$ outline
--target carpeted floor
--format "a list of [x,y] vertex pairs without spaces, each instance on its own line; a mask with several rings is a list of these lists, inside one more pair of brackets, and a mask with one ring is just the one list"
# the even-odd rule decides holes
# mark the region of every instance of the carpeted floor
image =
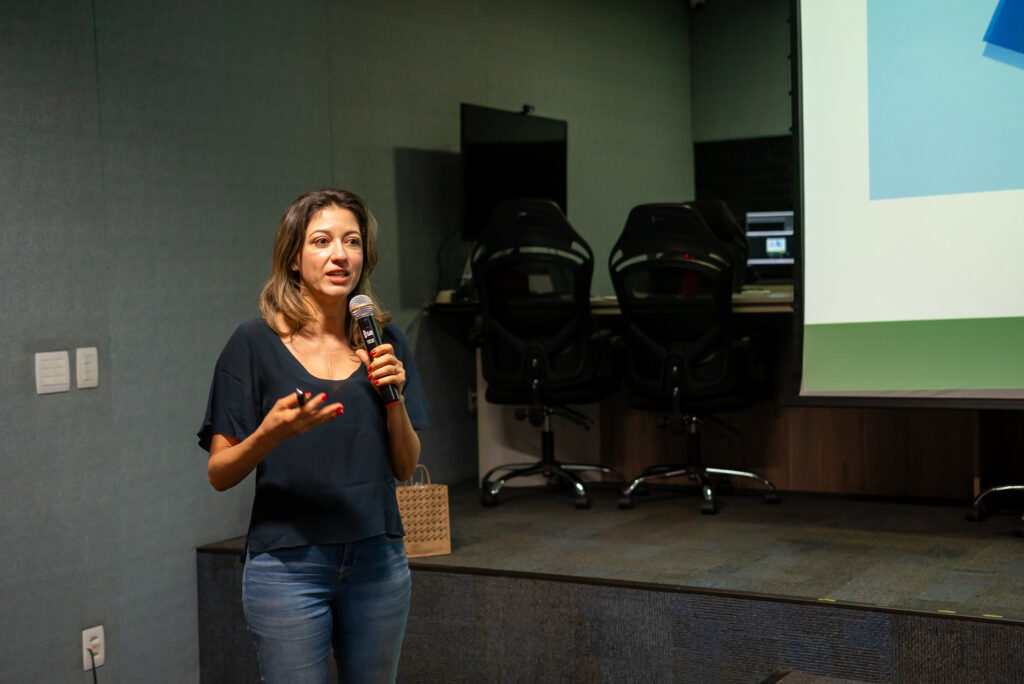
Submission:
[[966,507],[866,501],[784,494],[782,504],[766,505],[758,495],[741,494],[722,496],[718,515],[702,516],[695,493],[660,490],[640,499],[634,510],[618,510],[615,490],[591,489],[593,507],[579,511],[562,492],[538,489],[508,488],[495,508],[483,508],[472,482],[450,487],[453,548],[451,555],[413,559],[414,564],[594,578],[875,606],[929,612],[1024,621],[1024,540],[1010,535],[1013,517],[997,515],[982,523],[965,521]]

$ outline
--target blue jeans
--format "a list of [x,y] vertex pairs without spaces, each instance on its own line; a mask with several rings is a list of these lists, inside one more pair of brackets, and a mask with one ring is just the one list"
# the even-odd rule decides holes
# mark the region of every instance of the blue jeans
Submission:
[[381,535],[352,543],[279,549],[247,556],[243,576],[243,602],[248,626],[256,645],[262,681],[270,683],[325,683],[330,648],[333,644],[340,681],[347,682],[394,682],[410,604],[411,577],[402,540]]

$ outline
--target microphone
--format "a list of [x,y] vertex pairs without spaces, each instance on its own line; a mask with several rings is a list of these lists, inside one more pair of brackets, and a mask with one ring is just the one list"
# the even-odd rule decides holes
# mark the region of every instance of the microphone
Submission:
[[[381,343],[382,338],[374,316],[374,306],[372,300],[367,295],[356,295],[349,301],[349,308],[350,312],[358,324],[361,332],[366,350],[369,353]],[[386,405],[394,403],[400,400],[397,388],[393,385],[384,385],[379,389]]]

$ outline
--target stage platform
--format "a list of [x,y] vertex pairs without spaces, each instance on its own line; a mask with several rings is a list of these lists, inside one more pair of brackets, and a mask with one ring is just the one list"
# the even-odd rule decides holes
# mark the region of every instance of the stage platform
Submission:
[[1024,540],[1010,534],[1016,517],[996,515],[982,523],[965,521],[966,506],[871,501],[786,493],[781,504],[767,504],[753,492],[720,496],[721,510],[717,515],[701,515],[694,489],[656,490],[630,510],[618,509],[614,490],[594,489],[594,503],[589,510],[574,510],[570,498],[538,488],[506,488],[494,508],[481,507],[476,487],[466,484],[450,488],[453,554],[415,560],[416,565],[653,584],[675,589],[733,592],[861,606],[1024,622]]
[[[698,498],[691,491],[655,490],[630,510],[619,510],[615,490],[593,488],[591,509],[578,510],[563,492],[524,488],[503,490],[498,507],[483,508],[472,482],[450,488],[453,547],[451,555],[411,559],[415,589],[399,679],[406,682],[549,681],[756,682],[785,681],[786,673],[870,682],[1024,682],[1024,540],[1011,535],[1016,517],[996,514],[982,524],[965,521],[966,506],[856,500],[785,493],[781,504],[767,504],[754,494],[723,495],[718,515],[701,516]],[[245,662],[224,663],[226,641],[245,634],[238,601],[240,589],[223,585],[240,581],[241,567],[235,560],[241,539],[199,549],[200,631],[204,681],[247,681],[225,678],[224,669],[241,672]]]

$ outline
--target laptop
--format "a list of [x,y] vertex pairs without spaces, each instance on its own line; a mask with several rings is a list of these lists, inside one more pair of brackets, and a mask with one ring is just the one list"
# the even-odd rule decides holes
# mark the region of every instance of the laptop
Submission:
[[793,222],[793,211],[746,212],[745,228],[748,246],[747,268],[748,280],[757,283],[789,283],[793,282],[795,245]]

